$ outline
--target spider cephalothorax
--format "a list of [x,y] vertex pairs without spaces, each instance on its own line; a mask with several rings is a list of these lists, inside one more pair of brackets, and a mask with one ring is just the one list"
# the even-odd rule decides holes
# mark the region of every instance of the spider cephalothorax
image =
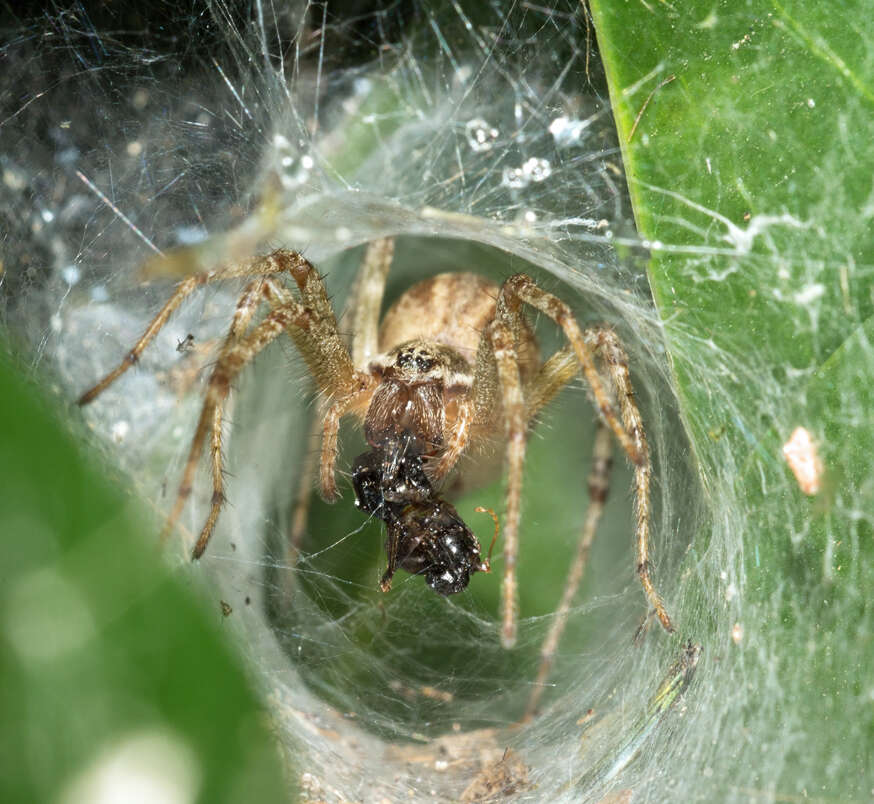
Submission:
[[376,383],[364,421],[365,438],[373,448],[397,441],[403,436],[407,449],[429,457],[435,454],[443,447],[446,422],[446,399],[469,389],[471,381],[470,368],[464,359],[450,348],[439,344],[422,340],[413,340],[400,345],[374,359],[367,368]]
[[[393,241],[386,238],[369,246],[354,295],[351,347],[342,336],[321,276],[301,254],[286,250],[186,278],[120,364],[78,400],[86,405],[129,368],[187,295],[210,281],[247,277],[248,281],[210,375],[201,413],[167,528],[175,524],[190,494],[198,461],[209,437],[213,486],[212,505],[192,555],[197,559],[204,552],[225,499],[222,466],[222,426],[225,401],[240,370],[277,337],[286,333],[298,348],[323,399],[320,420],[319,486],[326,501],[338,498],[335,476],[340,419],[357,416],[371,450],[357,460],[352,473],[359,507],[387,523],[389,568],[382,580],[386,589],[396,565],[422,575],[435,590],[445,595],[465,587],[470,573],[485,569],[476,541],[455,509],[435,490],[466,454],[503,438],[507,485],[503,530],[502,641],[507,648],[515,643],[517,623],[516,567],[521,519],[522,480],[528,430],[539,412],[573,378],[583,375],[600,418],[586,532],[555,622],[561,629],[589,542],[606,494],[610,446],[603,434],[611,430],[634,467],[636,570],[649,603],[666,630],[674,628],[651,579],[649,554],[650,460],[642,419],[635,401],[625,349],[612,329],[600,326],[581,331],[569,306],[524,274],[513,275],[499,285],[473,273],[440,274],[415,284],[380,318],[384,288],[393,253]],[[543,363],[524,309],[529,306],[555,322],[568,343]],[[557,637],[550,633],[542,650],[547,666]],[[270,309],[259,322],[254,317],[264,302]],[[463,480],[468,467],[459,467],[456,480]],[[294,516],[297,539],[302,517]]]

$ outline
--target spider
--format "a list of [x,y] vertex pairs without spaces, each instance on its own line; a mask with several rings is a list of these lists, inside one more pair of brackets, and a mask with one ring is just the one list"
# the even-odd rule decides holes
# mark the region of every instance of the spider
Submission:
[[[373,453],[360,457],[356,469],[359,484],[368,479],[377,496],[395,493],[413,518],[402,521],[378,500],[369,507],[395,530],[394,542],[448,531],[464,541],[467,565],[440,590],[445,594],[463,588],[470,572],[482,569],[478,550],[466,540],[468,531],[455,510],[432,490],[448,478],[464,455],[486,447],[496,432],[505,436],[506,490],[501,608],[501,642],[510,649],[517,639],[517,565],[522,491],[522,474],[528,430],[537,415],[568,381],[583,373],[601,421],[590,485],[591,507],[595,521],[606,496],[610,451],[607,429],[612,432],[634,468],[637,555],[636,570],[649,604],[667,632],[674,626],[652,582],[649,557],[650,465],[646,436],[631,385],[627,355],[615,332],[603,325],[581,330],[569,306],[524,274],[515,274],[499,285],[474,273],[445,273],[423,280],[405,292],[380,320],[379,315],[394,247],[392,238],[370,243],[361,268],[353,310],[353,337],[350,349],[341,335],[322,277],[300,253],[284,249],[185,278],[118,366],[78,399],[80,406],[90,403],[138,360],[143,351],[187,296],[206,283],[237,278],[248,279],[213,367],[176,498],[164,529],[164,536],[174,527],[191,493],[198,462],[208,439],[213,488],[211,506],[191,557],[197,560],[206,548],[225,500],[222,470],[222,420],[225,402],[237,374],[283,332],[293,340],[323,398],[318,482],[323,498],[333,503],[338,495],[335,473],[340,420],[347,415],[358,419]],[[526,304],[549,317],[560,327],[569,343],[544,362],[524,312]],[[582,540],[554,628],[559,634],[567,616],[568,592],[579,579],[591,537]],[[400,471],[421,486],[419,496],[383,468],[400,454],[400,443],[409,462]],[[558,637],[551,632],[541,652],[548,665]],[[408,560],[413,572],[427,572],[422,554]],[[398,557],[389,552],[389,567],[382,584],[386,590]],[[263,301],[270,309],[260,321],[252,323]],[[290,276],[297,293],[281,280]]]

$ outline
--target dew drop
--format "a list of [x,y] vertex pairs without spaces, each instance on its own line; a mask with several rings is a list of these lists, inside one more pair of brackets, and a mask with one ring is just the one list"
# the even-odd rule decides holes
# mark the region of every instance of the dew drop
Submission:
[[527,175],[532,182],[541,182],[548,178],[551,174],[551,165],[548,160],[532,157],[525,162],[522,167],[522,171]]
[[68,285],[72,286],[78,283],[81,277],[81,271],[76,265],[71,264],[64,267],[61,271],[61,276]]
[[520,189],[525,187],[530,183],[530,179],[520,167],[512,168],[507,167],[503,169],[502,178],[502,185],[512,189]]
[[550,124],[548,130],[552,134],[557,147],[567,147],[576,144],[580,141],[582,133],[590,124],[590,120],[584,120],[572,119],[564,115],[554,119]]
[[499,135],[498,129],[493,127],[486,121],[481,118],[474,118],[467,122],[465,126],[465,132],[468,143],[471,149],[476,152],[483,152],[491,150],[494,147]]

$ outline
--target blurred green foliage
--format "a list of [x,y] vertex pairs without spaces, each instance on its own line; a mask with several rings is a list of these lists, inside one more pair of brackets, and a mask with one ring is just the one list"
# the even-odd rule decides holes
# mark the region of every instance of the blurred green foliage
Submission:
[[206,609],[202,598],[189,588],[195,574],[168,570],[154,544],[152,521],[138,504],[94,465],[50,406],[0,351],[0,529],[4,553],[0,573],[0,801],[93,801],[97,788],[123,796],[153,790],[153,800],[223,802],[290,800],[278,752],[265,715],[224,630],[220,608]]

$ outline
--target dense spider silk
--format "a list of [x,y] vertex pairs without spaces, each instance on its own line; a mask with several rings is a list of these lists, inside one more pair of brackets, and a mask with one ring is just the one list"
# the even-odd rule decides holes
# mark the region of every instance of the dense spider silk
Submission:
[[[31,342],[34,360],[49,361],[73,396],[118,360],[167,295],[167,286],[134,290],[133,270],[153,253],[195,243],[187,269],[278,244],[302,249],[324,271],[339,312],[346,298],[363,241],[400,234],[390,299],[419,277],[450,269],[476,270],[496,279],[527,270],[572,304],[583,322],[612,321],[626,342],[654,457],[654,578],[681,630],[673,640],[655,629],[638,645],[631,642],[646,606],[634,574],[629,473],[618,460],[610,505],[538,718],[522,730],[472,739],[468,764],[451,764],[432,746],[408,747],[436,736],[511,725],[523,713],[546,630],[582,523],[594,415],[582,387],[571,388],[545,413],[529,448],[522,527],[520,647],[509,653],[500,648],[496,621],[500,542],[493,576],[474,575],[469,591],[446,601],[401,572],[387,597],[376,588],[385,563],[379,523],[364,524],[347,484],[344,500],[331,509],[316,501],[297,568],[280,560],[313,409],[305,397],[305,375],[292,347],[274,348],[241,378],[228,432],[229,505],[198,572],[211,575],[211,595],[232,605],[236,637],[258,673],[296,767],[318,796],[370,800],[459,795],[480,767],[478,759],[511,744],[528,768],[531,800],[579,800],[646,784],[684,800],[699,779],[681,768],[660,776],[668,756],[693,757],[700,738],[676,722],[647,721],[646,751],[635,760],[629,746],[642,747],[640,723],[671,664],[726,592],[714,587],[695,611],[684,605],[679,563],[696,527],[707,527],[671,398],[660,333],[636,256],[607,99],[587,83],[586,23],[576,2],[500,11],[475,3],[429,3],[417,9],[367,13],[351,22],[315,6],[304,17],[266,5],[253,18],[232,22],[223,3],[210,4],[203,51],[186,52],[186,79],[174,75],[169,40],[91,36],[72,15],[56,21],[69,38],[49,56],[67,63],[70,98],[89,101],[51,109],[54,141],[38,138],[11,163],[4,193],[22,208],[15,181],[38,188],[39,202],[25,217],[37,236],[20,238],[46,254],[47,274],[13,276],[20,298],[8,319]],[[176,346],[193,333],[196,347],[225,332],[239,287],[215,287],[185,305],[132,372],[87,413],[146,497],[162,509],[174,487],[199,405],[195,354],[182,355]],[[454,501],[487,548],[492,524],[473,507],[503,508],[500,483]],[[210,486],[202,473],[199,499],[185,511],[183,526],[199,528]],[[352,428],[344,433],[343,470],[362,449]],[[554,326],[537,322],[545,354],[560,344]],[[35,177],[50,158],[58,167],[47,189]],[[114,123],[96,132],[90,120],[95,109]],[[713,694],[699,678],[695,701]],[[180,406],[176,398],[192,382],[195,389]],[[609,766],[609,780],[591,770]]]

